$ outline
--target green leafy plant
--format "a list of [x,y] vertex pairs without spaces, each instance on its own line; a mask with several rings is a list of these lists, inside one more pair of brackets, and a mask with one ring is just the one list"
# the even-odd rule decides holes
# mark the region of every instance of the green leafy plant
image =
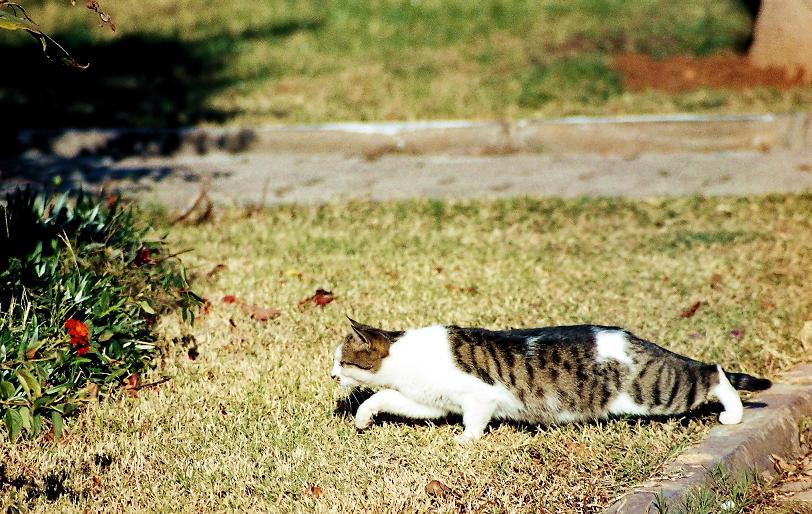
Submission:
[[5,207],[0,206],[0,419],[12,441],[22,433],[35,436],[46,426],[52,426],[57,437],[61,435],[63,418],[100,393],[105,393],[149,364],[157,341],[152,328],[158,313],[180,307],[184,320],[191,322],[201,299],[190,291],[184,269],[174,255],[167,255],[164,240],[146,240],[148,229],[139,220],[138,212],[113,197],[103,199],[84,194],[49,196],[23,190],[9,194]]

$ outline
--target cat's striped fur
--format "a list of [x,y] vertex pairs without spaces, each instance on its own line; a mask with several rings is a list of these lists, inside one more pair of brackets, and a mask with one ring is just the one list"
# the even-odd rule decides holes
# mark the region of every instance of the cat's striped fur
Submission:
[[382,389],[359,407],[355,422],[360,429],[366,427],[376,413],[383,412],[414,418],[436,418],[452,413],[462,414],[465,427],[463,439],[477,439],[491,419],[498,418],[544,424],[603,418],[612,415],[670,415],[688,412],[711,399],[718,399],[723,405],[720,422],[728,424],[741,422],[742,406],[736,389],[755,391],[769,388],[771,381],[744,374],[724,372],[718,365],[707,364],[673,353],[617,327],[586,325],[499,331],[451,326],[436,326],[402,332],[386,331],[351,321],[352,332],[336,350],[332,376],[345,386],[366,385]]

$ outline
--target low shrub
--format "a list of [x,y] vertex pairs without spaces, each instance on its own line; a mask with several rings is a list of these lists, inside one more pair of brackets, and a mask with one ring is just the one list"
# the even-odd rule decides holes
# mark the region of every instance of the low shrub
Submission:
[[147,240],[148,229],[134,207],[123,204],[117,197],[103,198],[82,193],[54,195],[38,194],[27,189],[8,194],[5,206],[0,206],[0,417],[9,437],[15,441],[21,434],[33,436],[52,426],[56,438],[61,437],[63,418],[72,413],[84,403],[108,392],[151,363],[156,344],[153,325],[158,314],[176,308],[181,308],[185,320],[192,321],[200,299],[190,290],[183,266],[167,249],[164,239]]

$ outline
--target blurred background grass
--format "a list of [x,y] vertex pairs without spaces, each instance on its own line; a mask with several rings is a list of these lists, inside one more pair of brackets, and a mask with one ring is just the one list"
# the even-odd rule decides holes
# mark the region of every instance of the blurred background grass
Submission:
[[61,68],[44,61],[37,44],[24,34],[1,33],[0,41],[7,72],[0,75],[0,108],[6,128],[78,126],[167,126],[229,123],[304,123],[341,120],[490,119],[581,114],[612,114],[658,112],[736,112],[783,111],[812,106],[812,89],[727,91],[704,89],[679,93],[625,91],[611,61],[613,55],[635,51],[655,57],[743,51],[751,38],[752,20],[744,1],[592,0],[486,0],[475,2],[463,0],[290,0],[207,2],[200,0],[148,0],[104,4],[119,28],[115,34],[104,28],[83,7],[39,0],[24,2],[33,18],[80,61],[92,63],[87,72]]

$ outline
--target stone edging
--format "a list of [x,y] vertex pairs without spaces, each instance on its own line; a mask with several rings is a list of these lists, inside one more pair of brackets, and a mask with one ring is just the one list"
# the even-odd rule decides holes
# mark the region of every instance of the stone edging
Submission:
[[693,488],[706,482],[711,471],[719,466],[731,469],[752,469],[765,470],[772,467],[770,455],[793,456],[800,452],[799,439],[799,422],[801,417],[812,415],[812,364],[801,364],[784,376],[782,381],[747,402],[752,408],[746,407],[742,424],[729,426],[719,425],[713,428],[705,439],[697,445],[688,449],[663,467],[660,475],[679,478],[649,481],[627,493],[607,509],[607,514],[639,514],[660,512],[657,506],[658,494],[669,504],[676,504]]
[[712,116],[685,114],[613,117],[575,117],[546,120],[522,120],[510,122],[484,121],[437,121],[378,123],[339,123],[316,125],[270,126],[254,128],[224,127],[164,129],[69,129],[57,131],[25,130],[18,132],[15,153],[35,149],[43,153],[68,158],[84,155],[166,155],[178,153],[236,152],[267,152],[322,153],[326,152],[371,153],[402,152],[419,154],[456,152],[493,154],[515,152],[590,153],[629,154],[648,152],[793,149],[812,148],[812,113]]

